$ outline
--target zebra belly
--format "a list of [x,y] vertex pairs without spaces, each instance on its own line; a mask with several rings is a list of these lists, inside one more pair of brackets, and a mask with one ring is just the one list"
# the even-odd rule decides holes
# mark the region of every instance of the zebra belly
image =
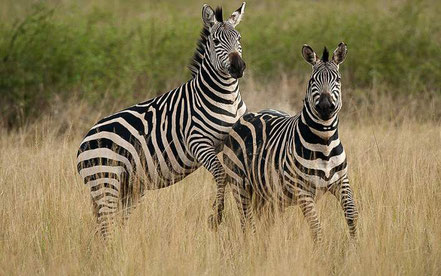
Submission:
[[138,173],[137,177],[145,178],[144,180],[147,189],[156,189],[166,187],[180,181],[200,167],[200,165],[193,157],[188,154],[188,150],[181,148],[185,146],[179,141],[173,141],[164,140],[160,142],[155,138],[148,140],[147,146],[148,150],[144,151],[145,155],[144,173]]

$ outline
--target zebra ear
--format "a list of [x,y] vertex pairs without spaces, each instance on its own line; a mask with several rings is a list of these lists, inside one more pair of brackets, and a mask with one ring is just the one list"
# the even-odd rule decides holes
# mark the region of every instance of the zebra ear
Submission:
[[307,62],[314,66],[317,63],[318,59],[317,55],[316,54],[312,48],[309,45],[305,44],[304,44],[302,48],[302,54],[306,62]]
[[206,4],[204,4],[202,10],[202,17],[204,24],[206,27],[211,28],[217,21],[216,19],[214,10],[208,5]]
[[235,11],[232,14],[228,20],[228,22],[232,24],[235,27],[239,24],[242,19],[244,13],[246,2],[243,2],[241,6]]
[[347,45],[343,42],[341,42],[338,46],[333,53],[332,61],[333,60],[337,65],[341,64],[344,61],[347,54]]

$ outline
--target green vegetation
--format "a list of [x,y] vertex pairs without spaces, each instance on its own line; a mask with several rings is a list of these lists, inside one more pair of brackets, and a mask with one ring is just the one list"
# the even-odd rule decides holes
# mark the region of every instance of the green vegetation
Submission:
[[[104,94],[113,101],[136,102],[166,91],[187,80],[190,76],[186,66],[192,56],[201,26],[200,12],[202,4],[198,1],[172,1],[165,3],[138,0],[120,1],[64,1],[61,5],[48,0],[34,6],[22,0],[7,0],[0,17],[0,120],[10,125],[17,122],[25,122],[45,111],[53,98],[64,99],[74,96],[87,100],[92,104],[101,100]],[[381,87],[396,94],[420,93],[424,91],[439,92],[441,84],[441,22],[436,11],[441,9],[441,3],[433,1],[395,1],[389,5],[379,1],[347,1],[336,4],[329,1],[318,1],[310,2],[281,0],[267,3],[248,2],[245,20],[239,25],[248,72],[245,81],[251,76],[258,82],[266,82],[283,72],[304,76],[309,70],[300,56],[301,44],[308,43],[319,53],[325,44],[332,51],[341,40],[349,45],[349,55],[343,70],[347,87],[364,89]],[[225,17],[240,5],[238,1],[209,1],[212,6],[223,4]]]

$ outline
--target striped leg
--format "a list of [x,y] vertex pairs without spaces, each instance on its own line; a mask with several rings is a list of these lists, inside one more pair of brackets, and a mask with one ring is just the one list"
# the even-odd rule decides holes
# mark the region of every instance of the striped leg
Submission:
[[314,197],[311,195],[301,195],[298,201],[303,214],[306,219],[311,231],[313,239],[315,243],[320,243],[322,240],[322,232],[320,223],[316,209],[315,204]]
[[124,180],[124,185],[121,185],[121,200],[122,222],[124,224],[126,224],[128,220],[130,215],[134,210],[139,202],[144,192],[143,188],[144,188],[143,184],[139,178],[134,177],[130,178],[124,173],[125,178],[121,178]]
[[253,193],[251,185],[245,180],[240,183],[232,183],[231,186],[234,198],[240,213],[240,218],[241,226],[244,233],[247,229],[249,227],[254,234],[256,231],[255,223],[253,215],[252,205]]
[[216,196],[215,200],[213,204],[213,214],[209,216],[208,221],[211,229],[216,230],[218,225],[222,222],[222,216],[224,208],[225,189],[226,185],[225,176],[225,171],[222,165],[217,156],[213,153],[210,160],[204,165],[210,172],[214,177],[216,184],[217,191],[216,192]]
[[353,192],[349,184],[349,180],[346,176],[341,183],[337,183],[331,187],[330,191],[339,201],[344,212],[345,218],[348,225],[350,234],[352,238],[356,238],[357,230],[356,225],[358,217],[358,212],[356,208],[355,203],[353,199]]
[[119,197],[119,187],[120,185],[119,180],[111,178],[100,178],[91,183],[91,194],[94,208],[94,212],[96,216],[98,225],[98,229],[101,234],[105,240],[109,237],[110,233],[110,229],[114,224],[115,221],[114,218],[117,212],[120,198]]
[[124,187],[127,182],[127,177],[128,175],[124,168],[117,166],[103,165],[99,165],[82,169],[80,172],[84,178],[85,183],[90,189],[91,198],[93,203],[93,210],[97,220],[98,231],[106,241],[110,236],[112,231],[112,226],[115,225],[115,216],[120,206],[121,200],[121,188]]

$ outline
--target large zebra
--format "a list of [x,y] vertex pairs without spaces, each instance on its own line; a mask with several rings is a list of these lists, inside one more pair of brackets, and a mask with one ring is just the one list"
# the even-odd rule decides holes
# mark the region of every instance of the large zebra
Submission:
[[[263,206],[268,205],[282,210],[289,205],[298,204],[307,220],[315,241],[320,241],[322,237],[321,229],[314,202],[324,193],[330,191],[341,203],[351,236],[356,236],[356,223],[358,214],[353,199],[353,193],[349,185],[346,156],[338,134],[338,113],[342,105],[339,66],[344,60],[347,53],[347,47],[342,41],[334,52],[332,60],[328,60],[329,54],[326,47],[320,60],[310,46],[304,45],[302,51],[304,59],[314,67],[309,81],[302,111],[294,116],[272,110],[246,114],[234,125],[224,144],[223,155],[224,166],[227,174],[226,181],[231,184],[235,200],[241,212],[241,223],[244,228],[249,225],[254,231],[253,210],[260,211]],[[223,205],[218,207],[218,212],[222,213]]]
[[245,1],[225,22],[223,19],[222,8],[213,9],[205,4],[202,9],[203,29],[190,69],[193,78],[181,86],[157,97],[135,105],[102,119],[90,129],[80,146],[77,157],[78,172],[90,188],[93,205],[100,231],[104,237],[108,236],[110,224],[114,222],[113,217],[119,209],[127,210],[148,190],[167,187],[181,180],[202,165],[212,173],[217,183],[224,183],[225,172],[217,156],[223,141],[234,123],[245,113],[246,107],[240,96],[238,79],[242,77],[245,68],[240,41],[241,36],[235,28],[241,20],[244,13]]

